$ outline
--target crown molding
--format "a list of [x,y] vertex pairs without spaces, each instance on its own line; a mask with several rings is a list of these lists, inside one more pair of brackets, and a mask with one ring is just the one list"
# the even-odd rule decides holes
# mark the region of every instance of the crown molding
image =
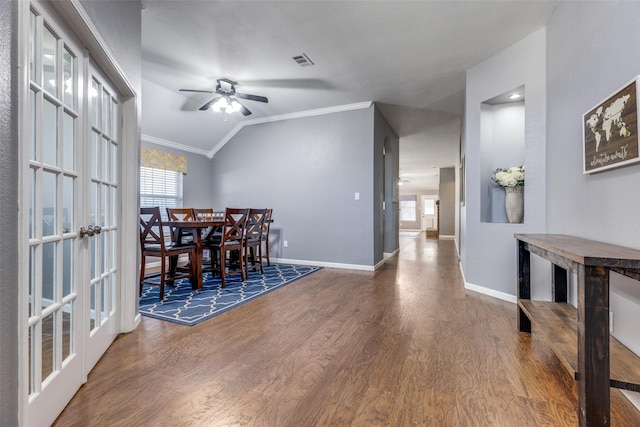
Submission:
[[150,143],[167,147],[196,154],[206,156],[210,159],[209,155],[209,151],[192,147],[182,144],[171,141],[165,140],[148,135],[142,134],[140,139],[144,142]]
[[373,103],[372,101],[363,102],[343,105],[303,111],[259,118],[246,120],[239,123],[206,154],[209,159],[212,159],[217,152],[227,144],[243,127],[252,125],[268,123],[292,119],[309,117],[361,109],[367,109],[371,107]]

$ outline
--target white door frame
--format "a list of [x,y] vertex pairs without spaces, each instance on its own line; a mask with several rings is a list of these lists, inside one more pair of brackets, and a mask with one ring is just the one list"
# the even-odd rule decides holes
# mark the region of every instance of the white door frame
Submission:
[[[138,224],[138,184],[139,162],[138,98],[134,89],[78,0],[56,0],[48,3],[61,15],[61,24],[73,30],[92,58],[121,95],[122,99],[122,128],[119,177],[121,188],[120,205],[117,210],[120,216],[121,229],[117,252],[120,256],[119,280],[121,287],[119,303],[120,307],[119,332],[127,332],[133,330],[140,323],[140,316],[138,312]],[[19,111],[20,147],[31,142],[24,140],[24,135],[29,135],[30,118],[29,101],[29,31],[30,1],[20,1],[18,12]],[[29,289],[24,284],[29,283],[29,273],[28,262],[22,254],[26,253],[23,249],[29,242],[19,242],[19,271],[19,319],[26,319],[28,314]],[[24,424],[29,390],[28,364],[20,363],[21,369],[19,375],[19,423]],[[28,360],[28,328],[26,322],[20,321],[19,326],[19,357],[21,361]],[[23,206],[19,222],[19,236],[28,235],[28,214]],[[21,173],[19,186],[22,198],[29,183],[24,182],[25,173]],[[27,161],[22,153],[26,150],[20,150],[20,164],[24,165]],[[85,372],[83,381],[86,381],[88,372]]]

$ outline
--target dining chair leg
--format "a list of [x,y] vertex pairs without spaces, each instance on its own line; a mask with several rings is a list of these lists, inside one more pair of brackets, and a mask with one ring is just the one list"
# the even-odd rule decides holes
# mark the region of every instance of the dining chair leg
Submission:
[[164,298],[165,276],[166,266],[166,257],[163,256],[161,259],[161,272],[162,274],[160,275],[159,296],[161,302]]
[[226,284],[225,278],[226,276],[226,251],[224,250],[220,250],[219,252],[220,266],[219,270],[221,279],[221,287],[224,288]]
[[142,255],[141,260],[140,272],[139,289],[139,293],[141,297],[143,289],[143,284],[145,272],[146,259],[145,255]]
[[264,271],[262,261],[262,246],[261,244],[257,246],[258,257],[260,270],[261,275],[264,275]]

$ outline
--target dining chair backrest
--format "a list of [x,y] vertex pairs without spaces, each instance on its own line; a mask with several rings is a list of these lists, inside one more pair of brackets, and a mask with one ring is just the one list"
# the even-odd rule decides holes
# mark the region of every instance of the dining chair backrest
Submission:
[[[167,207],[166,210],[169,221],[191,221],[195,220],[195,216],[194,212],[192,208],[171,208]],[[178,244],[182,244],[189,243],[193,242],[193,237],[191,232],[185,232],[181,229],[177,227],[171,227],[171,235],[172,241]]]
[[190,208],[166,208],[168,220],[179,221],[191,221],[195,219],[194,209]]
[[261,241],[263,232],[263,227],[266,216],[266,209],[250,209],[247,221],[246,234],[247,240],[254,240]]
[[265,209],[265,217],[263,223],[263,232],[262,236],[264,240],[265,236],[266,233],[267,237],[270,230],[270,227],[273,209]]
[[161,215],[160,207],[140,207],[140,241],[142,249],[149,245],[158,245],[163,249],[165,243]]
[[244,238],[247,220],[249,209],[239,208],[226,208],[225,213],[225,223],[223,237],[223,241],[242,241]]

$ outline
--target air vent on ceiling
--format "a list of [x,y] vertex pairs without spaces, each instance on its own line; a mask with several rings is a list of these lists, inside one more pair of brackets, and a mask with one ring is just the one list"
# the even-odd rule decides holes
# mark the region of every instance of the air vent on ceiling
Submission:
[[310,66],[314,65],[313,61],[311,61],[309,57],[304,53],[300,54],[302,55],[293,56],[292,58],[298,65],[303,66]]

